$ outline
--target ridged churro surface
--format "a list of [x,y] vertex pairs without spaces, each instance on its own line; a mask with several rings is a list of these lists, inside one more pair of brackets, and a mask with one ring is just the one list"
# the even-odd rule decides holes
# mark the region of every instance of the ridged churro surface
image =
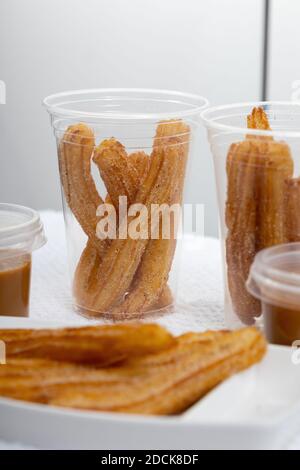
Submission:
[[[169,415],[181,413],[206,394],[217,385],[230,376],[253,365],[262,359],[266,350],[266,343],[261,333],[253,327],[235,331],[209,331],[205,333],[190,333],[174,338],[164,330],[152,325],[136,325],[131,330],[129,344],[125,349],[126,354],[114,366],[100,367],[99,358],[103,355],[102,340],[108,346],[114,344],[113,350],[124,351],[125,338],[120,327],[93,327],[86,329],[52,331],[51,335],[58,338],[65,337],[68,333],[75,344],[87,335],[93,340],[86,343],[84,348],[74,349],[74,356],[70,355],[57,357],[57,349],[48,347],[48,358],[31,357],[29,352],[34,350],[27,348],[28,357],[20,357],[16,352],[16,346],[8,351],[8,364],[0,368],[0,395],[21,400],[71,408],[150,415]],[[0,332],[8,342],[19,342],[19,351],[24,349],[26,344],[31,344],[31,338],[49,337],[49,331],[22,331]],[[152,334],[157,334],[157,343],[149,341],[151,337],[148,333],[147,347],[141,348],[142,343],[139,336],[144,336],[144,327],[153,329]],[[87,357],[96,359],[96,363],[86,362],[89,343],[91,352]],[[98,337],[99,355],[95,354],[96,337]]]
[[[92,130],[84,124],[70,126],[64,134],[59,148],[61,175],[66,201],[88,238],[87,244],[82,253],[75,271],[73,289],[76,304],[84,314],[96,316],[103,314],[117,318],[130,318],[150,311],[163,309],[171,305],[174,299],[167,283],[176,247],[177,220],[170,210],[170,233],[167,239],[161,230],[162,214],[153,219],[152,206],[181,204],[186,165],[189,147],[190,129],[183,121],[170,120],[160,123],[157,127],[153,142],[153,147],[150,156],[140,149],[128,155],[125,147],[113,137],[102,141],[96,146]],[[98,239],[96,229],[99,218],[96,213],[98,205],[103,204],[103,199],[98,195],[91,171],[92,160],[97,167],[106,190],[105,202],[113,205],[117,212],[117,225],[116,238]],[[128,228],[136,223],[147,237],[134,238],[124,229],[125,223]],[[121,196],[125,197],[129,208],[125,219],[119,216]],[[143,205],[147,215],[131,215],[130,208],[134,204]],[[153,232],[159,235],[153,237]]]
[[291,178],[286,181],[286,188],[285,186],[287,205],[287,224],[288,242],[300,242],[300,178]]
[[170,346],[174,341],[171,335],[163,328],[155,324],[124,324],[120,325],[74,328],[38,330],[0,330],[0,339],[5,342],[8,358],[37,358],[68,362],[93,363],[101,366],[115,363],[128,357],[138,357],[147,353],[154,352]]
[[[292,178],[294,170],[294,166],[289,147],[285,142],[274,140],[271,135],[249,134],[243,142],[235,143],[231,145],[227,158],[227,180],[226,223],[228,231],[226,241],[226,255],[228,271],[228,284],[234,310],[244,324],[252,324],[261,313],[261,307],[260,302],[252,297],[246,289],[246,282],[256,253],[262,249],[291,241],[290,231],[297,230],[288,213],[295,204],[296,193],[293,189]],[[251,114],[247,119],[248,129],[271,131],[267,115],[262,108],[254,108]]]

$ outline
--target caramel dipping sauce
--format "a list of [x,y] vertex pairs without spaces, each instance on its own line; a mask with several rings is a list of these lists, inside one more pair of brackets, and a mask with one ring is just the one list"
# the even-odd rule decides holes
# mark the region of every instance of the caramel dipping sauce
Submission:
[[264,330],[267,339],[270,343],[288,346],[292,346],[294,342],[300,340],[300,242],[274,246],[261,251],[256,256],[252,266],[247,284],[248,292],[261,301]]
[[279,306],[275,306],[270,304],[263,304],[264,325],[264,329],[267,340],[271,343],[275,344],[291,346],[294,341],[300,340],[300,305],[294,309],[291,309]]
[[282,275],[295,276],[300,276],[300,272],[299,259],[295,256],[294,260],[290,259],[287,263],[283,258],[279,264],[277,260],[277,266],[281,271],[279,289],[264,288],[264,299],[269,298],[269,302],[262,302],[262,308],[264,323],[264,329],[267,340],[271,343],[275,344],[291,346],[294,341],[300,340],[300,286],[298,285],[297,278],[293,281],[289,280],[289,286],[293,285],[293,291],[290,293],[285,291],[282,287],[287,285],[283,281]]
[[0,316],[10,316],[27,317],[29,314],[30,280],[31,276],[31,256],[28,254],[14,254],[14,256],[0,260]]

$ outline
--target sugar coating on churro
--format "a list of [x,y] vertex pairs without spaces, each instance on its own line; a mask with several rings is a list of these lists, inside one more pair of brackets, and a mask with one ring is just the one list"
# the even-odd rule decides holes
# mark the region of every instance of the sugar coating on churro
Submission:
[[[261,313],[261,307],[260,302],[253,298],[248,292],[245,285],[256,253],[264,248],[289,241],[288,228],[287,200],[288,194],[286,185],[288,180],[293,176],[294,166],[289,147],[285,142],[275,141],[272,136],[267,136],[259,135],[247,135],[245,141],[231,145],[227,158],[227,175],[228,183],[226,207],[226,223],[228,230],[226,242],[226,255],[228,271],[228,285],[234,310],[244,324],[252,324]],[[260,130],[271,130],[267,116],[263,108],[254,108],[247,120],[248,128]]]
[[96,236],[96,228],[98,220],[96,215],[98,206],[104,202],[98,193],[91,172],[91,160],[94,149],[95,143],[93,131],[86,124],[76,124],[68,127],[59,145],[59,162],[61,179],[62,185],[67,203],[83,230],[91,241],[97,246],[98,252],[102,255],[107,246],[106,240],[99,240]]
[[65,362],[91,363],[100,366],[105,366],[116,363],[129,357],[139,357],[146,354],[153,353],[172,346],[174,340],[168,331],[156,324],[132,324],[95,326],[59,329],[13,330],[0,330],[0,337],[6,344],[8,358],[29,358],[50,359]]
[[[105,248],[99,254],[97,246],[90,237],[77,266],[74,281],[74,293],[76,300],[82,311],[108,313],[117,316],[121,314],[131,316],[167,306],[167,302],[172,303],[172,296],[169,289],[166,285],[176,246],[175,225],[172,218],[170,240],[163,240],[161,236],[156,240],[146,239],[106,240]],[[143,204],[147,210],[147,217],[142,220],[144,227],[148,226],[152,204],[181,204],[186,164],[188,154],[190,131],[189,127],[183,121],[168,121],[158,124],[150,157],[141,150],[128,155],[123,145],[114,138],[104,140],[93,151],[93,161],[97,166],[108,193],[106,200],[118,208],[120,196],[126,196],[129,204]],[[129,217],[129,222],[134,221],[134,217]]]
[[287,226],[288,242],[300,242],[300,178],[291,178],[286,181],[286,187],[287,213]]
[[[116,206],[119,204],[119,196],[127,195],[129,205],[134,203],[136,194],[142,181],[146,178],[150,163],[150,158],[143,152],[136,152],[127,156],[126,152],[123,146],[114,139],[110,139],[101,143],[94,153],[94,160],[97,165],[109,192],[108,200]],[[80,306],[90,306],[90,290],[86,293],[94,277],[95,277],[101,261],[96,252],[92,244],[89,242],[82,255],[76,270],[74,286],[74,293]],[[161,309],[166,307],[172,303],[172,297],[167,286],[162,285],[158,291],[156,296],[145,305],[145,309],[151,309],[151,305],[155,303],[152,309]],[[138,314],[143,310],[140,307]],[[161,293],[161,301],[159,298]]]
[[[0,395],[21,400],[72,408],[154,415],[173,415],[184,411],[225,379],[238,372],[248,368],[262,359],[266,351],[266,340],[256,328],[246,328],[235,331],[210,331],[203,333],[190,333],[174,338],[164,329],[156,325],[136,325],[109,326],[59,330],[11,331],[6,332],[10,346],[7,365],[0,369]],[[47,358],[39,358],[44,348],[47,352]],[[108,360],[106,368],[100,364]],[[26,357],[19,356],[27,350]],[[38,341],[44,338],[44,346]],[[118,362],[108,362],[110,358]]]
[[266,113],[262,107],[254,107],[250,115],[247,116],[247,125],[248,129],[268,130],[272,130],[271,129],[268,118],[266,114]]
[[[114,308],[113,313],[130,314],[134,314],[148,309],[158,298],[162,290],[168,279],[176,247],[176,228],[172,227],[170,239],[166,240],[161,238],[157,240],[150,240],[144,254],[134,280],[132,288],[122,303]],[[186,165],[188,154],[188,145],[189,127],[181,121],[159,123],[154,141],[153,153],[158,149],[165,151],[174,151],[174,165],[176,161],[177,168],[168,198],[165,200],[169,205],[181,203]]]
[[102,179],[105,184],[108,193],[114,206],[118,208],[119,202],[119,196],[127,196],[129,203],[133,203],[139,183],[139,176],[135,167],[130,166],[127,154],[123,145],[112,137],[111,139],[103,141],[95,150],[93,158],[94,161],[98,167]]

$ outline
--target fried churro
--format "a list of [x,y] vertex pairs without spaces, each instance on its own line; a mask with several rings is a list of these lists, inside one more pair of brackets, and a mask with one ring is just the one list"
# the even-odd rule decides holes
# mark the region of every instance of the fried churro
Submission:
[[[140,184],[146,178],[149,167],[149,157],[143,152],[136,152],[127,156],[126,152],[123,146],[113,138],[108,140],[103,141],[95,151],[94,160],[97,165],[105,183],[111,200],[117,210],[119,206],[119,196],[126,196],[129,205],[133,203]],[[77,267],[74,280],[74,292],[79,305],[86,306],[87,302],[86,298],[91,296],[85,294],[93,279],[101,262],[101,258],[98,255],[92,243],[88,242],[87,246],[82,255]],[[171,298],[171,292],[165,283],[157,292],[157,296],[151,301],[147,303],[145,310],[151,310],[152,307],[158,310],[165,308],[172,303]],[[161,294],[161,300],[158,298]]]
[[[247,116],[247,125],[248,129],[252,129],[270,131],[271,129],[268,118],[266,114],[266,113],[262,107],[254,107],[250,115]],[[266,140],[273,140],[271,136],[264,136],[252,135],[250,138]]]
[[287,226],[288,242],[300,242],[300,178],[291,178],[286,181],[287,209]]
[[129,157],[130,166],[136,169],[137,172],[141,182],[143,181],[149,170],[150,163],[150,159],[148,155],[145,152],[141,151],[131,153],[128,157]]
[[[84,303],[88,309],[96,311],[106,312],[113,308],[114,304],[121,301],[129,289],[148,243],[148,238],[134,240],[129,237],[125,240],[119,239],[113,240],[103,260],[100,264],[87,289]],[[141,223],[141,231],[145,230],[149,225],[152,204],[160,205],[168,201],[175,187],[178,192],[178,170],[181,164],[178,157],[178,147],[182,143],[179,137],[174,136],[166,139],[161,139],[160,143],[153,148],[149,170],[142,185],[138,189],[134,203],[145,205],[147,215]],[[107,143],[96,151],[94,159],[99,166],[103,164],[104,157],[107,153]],[[163,277],[160,291],[147,301],[145,309],[157,300],[165,284],[165,279]],[[129,223],[134,220],[135,216],[130,216]],[[101,156],[103,149],[105,150]]]
[[[261,249],[288,241],[287,227],[286,194],[286,182],[293,174],[293,162],[288,145],[283,142],[274,141],[273,136],[249,134],[244,142],[232,144],[227,159],[227,167],[228,187],[226,207],[226,223],[228,230],[226,245],[226,254],[228,270],[228,284],[234,309],[244,324],[252,324],[261,313],[261,307],[260,302],[251,296],[246,289],[245,284],[256,253]],[[270,127],[267,116],[262,108],[254,108],[247,120],[248,128],[269,131]]]
[[267,143],[266,151],[263,155],[263,161],[261,165],[259,179],[260,177],[259,210],[259,221],[258,240],[257,251],[271,246],[288,242],[287,223],[287,202],[286,181],[293,176],[294,167],[293,162],[288,145],[282,142],[277,142],[273,141]]
[[152,324],[141,325],[137,324],[124,324],[113,326],[98,326],[75,328],[69,328],[57,330],[0,330],[0,338],[5,342],[8,358],[33,358],[50,359],[58,361],[88,363],[96,363],[101,366],[118,362],[129,356],[141,356],[147,353],[155,352],[172,345],[173,339],[167,331],[158,325]]
[[260,332],[252,327],[232,332],[225,331],[185,334],[175,339],[167,349],[151,353],[141,357],[126,357],[123,362],[113,367],[100,368],[92,365],[73,364],[51,360],[10,358],[8,364],[0,369],[0,395],[18,399],[64,407],[103,411],[132,413],[148,415],[170,415],[182,412],[192,405],[217,385],[230,376],[253,365],[262,359],[266,350],[266,343]]
[[83,230],[86,234],[91,242],[96,246],[99,256],[102,257],[107,247],[107,241],[98,239],[96,235],[96,228],[98,221],[97,214],[96,216],[98,206],[104,202],[99,195],[93,178],[91,172],[91,160],[95,145],[95,141],[93,131],[85,124],[79,123],[68,127],[60,143],[58,152],[59,156],[59,163],[61,179],[66,201]]
[[[164,287],[168,279],[176,247],[176,234],[177,230],[175,218],[170,217],[171,226],[169,235],[167,239],[163,239],[161,231],[158,239],[151,239],[148,244],[137,272],[131,289],[124,301],[113,309],[113,314],[132,315],[148,309],[156,302]],[[171,148],[175,151],[175,155],[177,167],[177,174],[175,178],[174,185],[169,194],[169,197],[164,202],[171,206],[174,204],[181,204],[186,164],[188,154],[190,131],[188,126],[181,121],[167,121],[160,124],[157,129],[154,144],[154,148]]]
[[254,260],[256,252],[257,202],[258,204],[258,188],[256,179],[258,155],[251,142],[245,142],[238,144],[233,144],[229,152],[227,160],[227,169],[228,187],[226,207],[226,222],[228,230],[226,242],[226,256],[228,272],[228,285],[234,309],[241,320],[246,324],[253,324],[254,318],[260,314],[260,303],[250,295],[246,289],[245,283],[248,277],[251,265]]
[[[128,316],[165,307],[165,303],[171,300],[170,289],[166,286],[176,246],[176,224],[171,214],[171,232],[168,240],[163,238],[160,227],[162,215],[156,220],[158,239],[150,240],[153,231],[152,206],[181,204],[190,133],[189,127],[181,121],[172,120],[159,123],[154,140],[152,153],[149,158],[143,151],[138,151],[128,156],[123,145],[114,138],[104,140],[96,148],[92,131],[84,124],[70,126],[65,133],[59,147],[61,177],[67,203],[88,237],[88,242],[81,256],[75,272],[73,290],[77,305],[86,312]],[[128,205],[136,204],[145,207],[147,215],[136,213],[123,220],[118,220],[117,238],[113,240],[101,240],[96,237],[97,215],[97,207],[103,202],[96,189],[91,173],[91,158],[97,166],[108,193],[106,200],[119,209],[119,196],[126,196]],[[133,240],[128,233],[126,240],[118,236],[123,231],[126,222],[125,231],[130,224],[138,223],[141,231],[145,236]]]
[[[118,238],[112,242],[102,262],[99,267],[94,283],[90,285],[88,290],[89,298],[89,308],[102,312],[106,312],[127,293],[145,250],[149,239],[134,239],[128,237],[124,240]],[[151,210],[151,204],[162,204],[168,197],[168,195],[175,181],[176,170],[177,166],[176,161],[176,153],[173,148],[157,149],[152,157],[149,172],[142,186],[139,190],[136,197],[136,203],[142,204],[146,207],[147,216],[142,219],[141,226],[141,233],[147,229]],[[129,223],[133,221],[136,217],[132,216],[128,218]]]
[[102,142],[95,150],[93,158],[99,169],[102,179],[105,184],[107,191],[114,206],[118,209],[120,196],[126,196],[129,203],[131,204],[134,200],[140,181],[139,175],[137,169],[131,164],[124,147],[121,143],[112,138]]

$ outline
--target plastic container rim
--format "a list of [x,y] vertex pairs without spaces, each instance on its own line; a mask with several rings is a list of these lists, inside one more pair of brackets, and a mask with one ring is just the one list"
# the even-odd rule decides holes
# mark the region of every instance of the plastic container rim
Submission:
[[[103,120],[125,120],[129,121],[136,120],[159,120],[175,118],[179,119],[190,116],[199,115],[209,104],[208,100],[203,96],[195,94],[172,90],[144,88],[95,88],[93,89],[81,89],[57,93],[49,95],[43,100],[43,104],[51,115],[62,117],[76,118],[80,117]],[[167,97],[171,103],[171,98],[184,98],[191,101],[190,108],[183,110],[167,112],[147,113],[130,113],[122,112],[118,113],[94,112],[83,111],[74,109],[69,109],[65,106],[71,102],[76,102],[73,98],[79,95],[86,94],[86,100],[77,100],[78,104],[82,101],[87,101],[88,96],[95,93],[104,94],[119,93],[123,94],[127,93],[130,100],[130,94],[145,94],[153,98],[157,94],[165,95],[166,100],[164,101],[168,102]],[[157,99],[158,102],[165,100]],[[90,100],[95,102],[95,99]],[[62,101],[57,103],[61,99]]]
[[3,227],[0,227],[0,246],[1,250],[8,249],[12,249],[18,245],[31,252],[43,246],[46,242],[43,225],[38,212],[28,207],[20,205],[8,203],[0,203],[0,211],[21,214],[28,216],[28,220]]
[[247,288],[249,292],[257,298],[264,301],[269,300],[267,295],[262,294],[263,287],[270,289],[297,295],[300,297],[300,274],[289,272],[285,269],[276,268],[270,265],[275,256],[281,254],[282,256],[297,252],[300,256],[300,243],[298,242],[280,245],[277,245],[263,250],[256,255],[253,265],[252,265],[247,283]]
[[221,113],[228,110],[228,111],[240,108],[248,108],[272,106],[279,106],[277,107],[289,106],[299,111],[299,118],[300,116],[300,102],[284,101],[255,101],[253,102],[246,102],[230,104],[213,107],[208,107],[201,112],[201,119],[206,128],[214,129],[229,133],[234,133],[252,135],[268,136],[275,137],[300,138],[300,129],[296,131],[292,131],[284,129],[282,130],[270,130],[248,129],[245,121],[245,127],[234,126],[217,122],[215,120],[221,117],[225,118],[230,116],[223,115],[212,117],[215,113]]

